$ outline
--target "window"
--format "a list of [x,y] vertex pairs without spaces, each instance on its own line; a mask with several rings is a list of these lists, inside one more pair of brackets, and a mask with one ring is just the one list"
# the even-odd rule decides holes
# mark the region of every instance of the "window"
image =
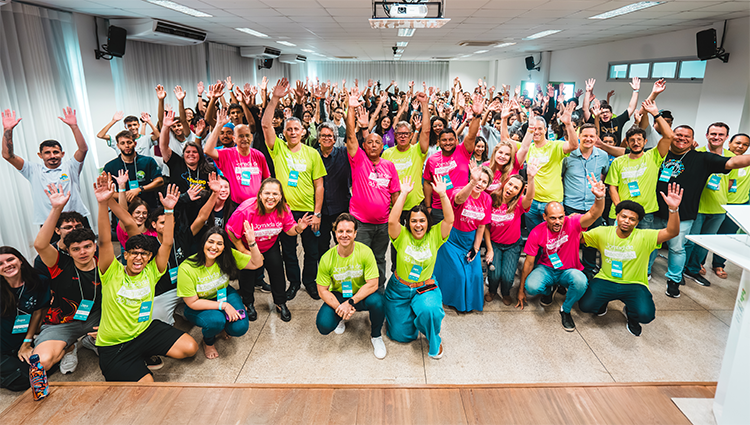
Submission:
[[680,67],[679,79],[703,79],[705,74],[706,61],[694,60],[696,61],[685,61],[681,62]]
[[628,78],[639,77],[637,78],[645,79],[649,77],[649,73],[650,63],[635,63],[630,65],[629,71]]
[[575,83],[571,82],[549,82],[554,87],[555,91],[555,95],[556,99],[562,92],[566,100],[573,98],[575,90]]
[[693,57],[686,57],[684,58],[675,58],[657,59],[650,61],[637,61],[609,63],[608,68],[608,81],[624,81],[634,77],[637,77],[643,80],[649,80],[654,81],[663,78],[675,81],[692,82],[701,82],[705,75],[706,62],[698,60]]
[[536,83],[532,81],[527,81],[523,80],[522,83],[521,90],[521,94],[528,97],[532,99],[535,97],[537,92]]
[[657,79],[664,78],[675,78],[676,71],[677,67],[677,62],[655,62],[652,66],[651,78]]
[[610,68],[610,74],[609,78],[612,79],[621,78],[625,78],[627,74],[628,64],[622,64],[618,65],[611,65]]

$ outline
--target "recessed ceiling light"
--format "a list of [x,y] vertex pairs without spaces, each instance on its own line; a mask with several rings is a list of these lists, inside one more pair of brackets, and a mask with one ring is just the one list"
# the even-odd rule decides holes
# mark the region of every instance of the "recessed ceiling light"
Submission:
[[493,46],[495,48],[500,48],[507,47],[517,44],[514,42],[507,42]]
[[164,0],[148,0],[150,3],[174,10],[191,16],[204,18],[207,17],[213,17],[213,15],[208,14],[186,6],[176,3],[172,1]]
[[297,45],[287,41],[277,41],[278,44],[280,44],[291,47],[295,47]]
[[664,3],[664,1],[644,1],[635,3],[613,10],[597,15],[588,18],[590,19],[606,19],[626,14],[640,10],[652,7]]
[[395,44],[399,47],[406,47],[408,44],[408,42],[402,41],[398,42]]
[[398,53],[402,53],[406,50],[404,49],[397,49],[396,52]]
[[481,54],[486,53],[490,50],[477,50],[479,51],[475,51],[474,54]]
[[269,36],[263,33],[247,28],[235,28],[235,30],[252,35],[257,37],[264,38],[268,38]]
[[398,36],[403,37],[410,37],[414,35],[415,29],[411,28],[402,28],[398,30]]
[[561,32],[561,30],[547,30],[529,36],[523,39],[526,40],[532,40],[544,37]]
[[316,56],[325,57],[325,55],[323,54],[318,53],[314,52],[310,53]]
[[315,53],[315,51],[310,49],[301,49],[302,52],[311,53]]

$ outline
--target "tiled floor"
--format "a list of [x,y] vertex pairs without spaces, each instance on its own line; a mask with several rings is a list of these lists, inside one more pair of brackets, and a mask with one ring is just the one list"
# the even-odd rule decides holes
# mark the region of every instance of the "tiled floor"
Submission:
[[[359,313],[349,322],[343,335],[320,336],[313,323],[321,302],[312,300],[303,290],[288,305],[293,315],[291,323],[282,322],[274,311],[270,294],[256,293],[256,306],[259,316],[245,336],[217,342],[220,358],[207,361],[201,349],[194,358],[181,361],[166,359],[164,368],[154,373],[157,381],[238,383],[435,384],[570,382],[701,381],[717,381],[741,270],[728,263],[729,279],[723,280],[708,272],[712,287],[701,287],[689,279],[678,300],[664,295],[666,259],[658,258],[654,268],[654,278],[650,285],[657,309],[657,319],[643,327],[643,335],[638,339],[627,332],[620,302],[612,302],[605,317],[593,317],[574,308],[573,315],[577,325],[576,332],[566,332],[561,328],[559,310],[562,297],[557,294],[555,303],[545,309],[535,299],[522,311],[496,300],[481,313],[459,314],[448,308],[441,332],[446,353],[440,361],[429,359],[424,338],[408,344],[397,343],[384,336],[389,355],[382,361],[372,355],[367,314]],[[62,375],[58,372],[51,376],[51,381],[102,381],[97,359],[91,351],[81,349],[78,368],[73,374]],[[178,317],[178,327],[187,331],[200,342],[200,331]],[[17,395],[4,389],[0,393],[0,409],[7,407]]]

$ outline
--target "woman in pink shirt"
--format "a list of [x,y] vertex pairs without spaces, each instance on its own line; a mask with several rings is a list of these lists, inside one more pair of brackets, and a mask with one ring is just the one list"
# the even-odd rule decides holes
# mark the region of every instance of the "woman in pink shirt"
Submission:
[[454,225],[448,240],[438,251],[434,274],[443,295],[443,304],[454,307],[458,312],[483,311],[483,275],[478,254],[484,233],[484,228],[490,221],[492,200],[485,190],[493,176],[489,167],[472,168],[469,184],[450,195],[455,217]]
[[[282,231],[291,236],[296,236],[312,223],[312,214],[305,214],[296,224],[290,208],[286,202],[280,181],[274,178],[267,178],[261,184],[256,198],[251,198],[241,203],[229,219],[226,226],[227,232],[236,249],[245,253],[250,253],[248,241],[244,239],[244,223],[248,222],[253,228],[257,245],[264,258],[264,265],[269,274],[271,290],[274,302],[282,320],[287,322],[291,320],[291,314],[286,305],[286,281],[278,237]],[[257,320],[257,313],[254,307],[254,292],[257,270],[241,270],[239,279],[240,293],[246,308],[249,321]]]
[[501,290],[502,300],[506,306],[511,305],[510,290],[513,284],[521,249],[521,215],[528,211],[534,197],[534,178],[538,170],[538,164],[532,160],[527,167],[528,183],[518,174],[511,175],[502,187],[491,194],[492,203],[491,218],[490,222],[484,233],[485,243],[488,248],[485,260],[489,264],[488,271],[489,290],[484,298],[486,302],[491,302],[496,294],[499,286]]

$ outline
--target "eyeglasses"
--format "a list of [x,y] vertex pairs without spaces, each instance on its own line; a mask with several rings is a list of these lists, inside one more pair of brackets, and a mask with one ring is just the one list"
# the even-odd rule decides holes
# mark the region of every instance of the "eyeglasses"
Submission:
[[322,139],[331,139],[335,137],[332,135],[325,134],[321,134],[319,137]]
[[395,135],[397,137],[407,137],[412,133],[408,132],[396,132]]
[[79,224],[75,226],[69,225],[61,226],[60,229],[63,230],[64,230],[81,229],[84,227],[82,224]]
[[146,258],[152,253],[145,251],[127,251],[130,256],[137,257]]

